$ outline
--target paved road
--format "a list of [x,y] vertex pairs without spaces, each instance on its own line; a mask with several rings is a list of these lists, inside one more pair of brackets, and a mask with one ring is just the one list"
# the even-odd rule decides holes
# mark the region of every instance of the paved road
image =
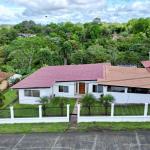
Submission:
[[90,132],[86,133],[72,133],[52,134],[48,133],[38,134],[8,134],[0,135],[0,150],[150,150],[150,132]]

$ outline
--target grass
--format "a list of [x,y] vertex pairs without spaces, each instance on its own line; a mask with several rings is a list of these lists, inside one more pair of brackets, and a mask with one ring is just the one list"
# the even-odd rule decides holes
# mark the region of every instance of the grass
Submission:
[[17,98],[17,94],[15,90],[9,89],[5,92],[4,91],[5,101],[4,99],[4,104],[0,109],[4,109],[5,108]]
[[94,122],[90,123],[80,123],[77,125],[78,131],[92,131],[96,130],[94,131],[107,130],[117,131],[126,130],[150,130],[150,122],[131,122],[133,123],[129,122],[108,122],[110,123],[106,122]]
[[35,123],[33,124],[8,124],[0,125],[0,133],[39,133],[43,132],[41,133],[46,132],[44,133],[53,132],[64,132],[68,129],[69,125],[68,123],[37,123],[37,124]]
[[[127,105],[115,105],[114,110],[114,115],[117,116],[126,116],[133,115],[131,116],[136,115],[144,115],[144,104],[129,104]],[[95,102],[93,106],[91,108],[91,115],[96,116],[101,116],[105,115],[105,107],[98,102]],[[81,116],[85,116],[89,115],[89,111],[87,107],[82,106],[81,109]],[[111,106],[109,106],[108,109],[108,115],[112,114],[111,113]],[[150,107],[149,105],[148,114],[149,116],[150,114]]]
[[[14,113],[15,117],[38,117],[39,115],[39,110],[38,105],[23,104],[15,103],[14,106]],[[45,117],[46,116],[61,116],[61,109],[58,104],[52,103],[50,103],[46,105]],[[76,99],[68,99],[67,102],[67,104],[70,104],[70,110],[71,108],[70,112],[73,111],[73,107],[74,107],[76,101],[74,100]],[[65,106],[63,109],[63,116],[66,116],[67,112],[66,105]],[[44,115],[44,112],[43,113]]]

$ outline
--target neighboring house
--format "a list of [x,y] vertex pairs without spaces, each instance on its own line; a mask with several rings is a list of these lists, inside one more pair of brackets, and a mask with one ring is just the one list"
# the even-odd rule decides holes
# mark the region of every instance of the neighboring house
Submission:
[[0,72],[0,91],[3,91],[8,88],[9,85],[7,79],[13,75],[12,73]]
[[36,35],[37,34],[24,33],[20,33],[19,32],[18,37],[28,38],[29,37],[35,37]]
[[46,97],[61,96],[71,98],[79,98],[87,93],[91,93],[97,98],[101,97],[101,96],[109,93],[113,95],[116,103],[141,103],[150,102],[150,72],[144,68],[128,67],[111,66],[111,64],[103,63],[99,64],[90,64],[76,65],[54,66],[44,67],[38,70],[34,73],[18,83],[11,88],[18,89],[19,97],[19,102],[23,104],[34,104],[39,103],[40,97],[48,96]]

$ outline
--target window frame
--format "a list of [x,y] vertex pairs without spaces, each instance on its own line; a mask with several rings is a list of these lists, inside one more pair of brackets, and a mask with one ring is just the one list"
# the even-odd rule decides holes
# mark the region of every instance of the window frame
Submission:
[[[40,90],[29,90],[29,89],[24,90],[24,95],[25,97],[40,97]],[[30,94],[26,94],[28,91]],[[34,92],[37,92],[36,94]],[[37,95],[36,95],[37,94]]]
[[[125,87],[121,86],[113,86],[109,85],[108,87],[107,85],[107,92],[112,92],[125,93]],[[121,91],[117,90],[118,88],[122,88],[123,90],[124,91],[119,90]],[[116,89],[112,89],[112,88],[116,88]]]
[[58,91],[61,93],[69,93],[69,86],[67,86],[59,85]]
[[[103,86],[99,84],[93,84],[92,88],[92,92],[95,93],[103,93]],[[101,90],[99,88],[100,86]],[[95,90],[94,91],[94,89],[95,89]]]
[[[128,87],[128,89],[127,89],[127,93],[131,93],[131,94],[133,93],[133,94],[150,94],[150,89],[146,89],[146,88],[136,88],[136,87]],[[143,90],[146,90],[146,92],[143,92]],[[132,90],[134,90],[132,91]],[[140,91],[140,90],[142,90]],[[142,92],[141,92],[142,91]]]

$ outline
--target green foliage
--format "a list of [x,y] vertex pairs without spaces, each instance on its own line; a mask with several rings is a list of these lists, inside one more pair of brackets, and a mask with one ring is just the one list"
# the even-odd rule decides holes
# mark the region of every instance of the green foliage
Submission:
[[[110,62],[115,65],[140,65],[140,61],[148,59],[148,54],[150,47],[150,18],[133,19],[126,23],[109,23],[101,22],[101,18],[95,18],[93,22],[81,24],[82,23],[74,24],[70,22],[56,24],[52,23],[46,26],[37,24],[32,21],[24,21],[14,26],[6,27],[4,26],[0,28],[0,70],[19,73],[25,75],[27,75],[33,72],[39,68],[46,65],[55,65],[89,63],[93,63]],[[23,38],[17,36],[21,33],[30,34],[34,34],[36,37],[29,37]]]
[[55,97],[51,99],[51,103],[61,108],[61,114],[63,117],[63,113],[64,111],[63,110],[65,106],[67,103],[67,98],[61,97]]
[[0,105],[1,107],[4,103],[5,97],[1,91],[0,93]]
[[91,115],[91,108],[94,104],[96,100],[96,98],[91,94],[87,94],[81,98],[81,102],[84,107],[88,107],[88,112],[89,110],[88,114]]
[[113,96],[111,94],[107,94],[105,95],[100,97],[100,104],[102,104],[105,108],[105,115],[108,115],[108,108],[110,104],[111,103],[115,100]]

